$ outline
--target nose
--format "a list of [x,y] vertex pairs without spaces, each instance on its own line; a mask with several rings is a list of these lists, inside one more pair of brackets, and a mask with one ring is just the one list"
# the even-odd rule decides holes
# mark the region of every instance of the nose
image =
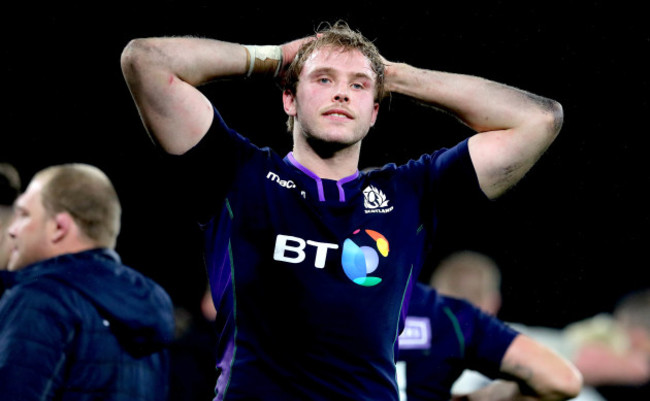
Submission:
[[347,87],[338,87],[334,95],[333,99],[335,102],[348,103],[350,99],[346,89],[345,88]]
[[15,239],[16,235],[16,227],[17,223],[15,218],[12,218],[10,221],[9,225],[7,228],[7,233],[10,238]]

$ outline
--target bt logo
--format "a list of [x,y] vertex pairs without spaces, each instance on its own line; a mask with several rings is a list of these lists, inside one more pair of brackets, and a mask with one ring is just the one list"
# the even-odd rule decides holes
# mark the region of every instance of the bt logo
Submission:
[[[356,237],[357,243],[349,238],[344,241],[341,259],[341,263],[346,276],[355,283],[362,286],[370,287],[378,284],[382,281],[380,277],[368,276],[377,269],[379,262],[379,255],[386,257],[389,251],[389,242],[382,234],[372,230],[359,230],[353,232],[353,236],[364,233],[374,241],[375,247],[356,244],[367,242],[364,238]],[[295,264],[303,262],[307,256],[305,249],[309,246],[315,248],[314,267],[324,269],[328,250],[333,249],[338,249],[340,245],[303,239],[299,237],[277,234],[273,256],[274,260]]]
[[[375,271],[379,264],[379,254],[385,258],[389,252],[389,242],[383,235],[376,231],[370,230],[363,230],[367,235],[375,241],[375,248],[368,246],[359,246],[356,242],[349,238],[344,241],[342,255],[342,264],[344,272],[351,280],[357,284],[368,287],[374,286],[382,282],[381,278],[368,275]],[[355,235],[361,234],[362,230],[358,229],[352,233]]]

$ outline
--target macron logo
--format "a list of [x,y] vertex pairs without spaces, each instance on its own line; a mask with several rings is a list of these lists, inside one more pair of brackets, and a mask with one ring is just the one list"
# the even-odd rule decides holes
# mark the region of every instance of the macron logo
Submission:
[[266,178],[270,180],[275,182],[282,187],[289,189],[296,188],[296,186],[294,182],[290,180],[285,180],[281,179],[278,175],[273,172],[269,171],[267,174]]

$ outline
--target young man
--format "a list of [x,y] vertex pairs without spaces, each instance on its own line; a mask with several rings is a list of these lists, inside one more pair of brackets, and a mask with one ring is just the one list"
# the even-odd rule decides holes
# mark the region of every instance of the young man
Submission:
[[[202,38],[147,38],[130,41],[122,55],[122,70],[146,129],[166,152],[178,156],[186,174],[182,182],[192,188],[192,206],[206,234],[206,262],[220,330],[217,399],[342,400],[395,400],[399,397],[395,377],[395,347],[408,300],[409,284],[418,276],[424,252],[430,247],[439,218],[451,218],[460,200],[468,204],[499,196],[522,177],[556,137],[562,121],[561,107],[555,102],[480,78],[421,69],[384,60],[372,43],[340,22],[314,35],[279,46],[249,46]],[[426,155],[404,166],[391,165],[363,175],[357,169],[361,142],[375,122],[383,92],[397,92],[452,112],[479,133],[453,148]],[[293,151],[284,158],[267,149],[259,149],[229,127],[198,87],[214,80],[252,75],[279,76],[285,87],[282,98],[293,137]]]
[[166,400],[169,369],[165,346],[172,341],[174,325],[171,300],[165,291],[151,280],[121,263],[119,257],[113,250],[120,227],[121,206],[114,189],[108,178],[97,168],[86,165],[71,164],[51,167],[36,174],[15,204],[15,216],[9,230],[11,249],[8,265],[9,275],[2,276],[10,281],[0,303],[0,393],[5,401],[22,401],[52,399],[81,400]]

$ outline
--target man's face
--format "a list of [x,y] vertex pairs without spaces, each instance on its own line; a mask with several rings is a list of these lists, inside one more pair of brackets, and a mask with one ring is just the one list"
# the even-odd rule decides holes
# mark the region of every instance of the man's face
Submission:
[[287,90],[284,95],[285,112],[295,117],[296,134],[328,142],[351,145],[360,141],[374,124],[377,116],[379,105],[375,100],[376,75],[372,69],[369,60],[357,50],[343,51],[327,47],[316,50],[306,61],[300,74],[295,96]]
[[6,270],[9,256],[11,249],[10,247],[11,245],[8,233],[8,228],[11,223],[12,213],[11,206],[0,205],[0,270]]
[[56,221],[46,213],[41,200],[42,183],[37,180],[31,182],[26,191],[16,200],[14,219],[8,230],[10,238],[10,252],[8,266],[8,270],[14,271],[41,260],[52,257],[49,238],[56,228]]

